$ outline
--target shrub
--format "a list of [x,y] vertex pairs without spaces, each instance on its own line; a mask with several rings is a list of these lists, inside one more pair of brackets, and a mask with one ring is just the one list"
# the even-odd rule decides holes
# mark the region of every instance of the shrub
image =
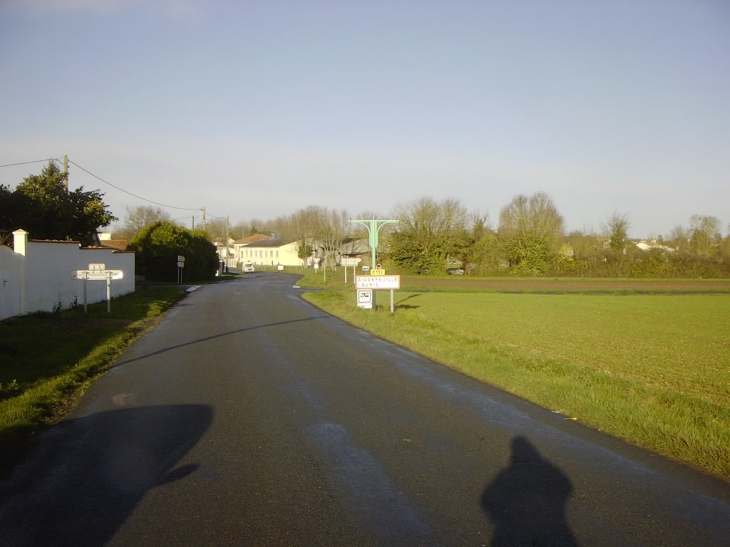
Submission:
[[169,222],[161,221],[149,225],[141,230],[131,242],[129,248],[136,252],[136,274],[141,275],[152,281],[176,281],[178,274],[178,256],[184,256],[183,281],[203,281],[213,279],[218,266],[218,259],[215,247],[209,240],[206,231],[191,231]]

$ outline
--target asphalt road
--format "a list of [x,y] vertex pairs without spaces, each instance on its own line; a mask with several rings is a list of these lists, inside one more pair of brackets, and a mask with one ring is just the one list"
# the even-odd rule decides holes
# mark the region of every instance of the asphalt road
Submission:
[[175,307],[158,327],[135,343],[88,393],[64,422],[43,435],[34,454],[0,485],[0,546],[272,546],[516,546],[730,546],[730,486],[618,441],[473,380],[353,328],[302,301],[292,275],[257,273],[245,279],[201,288]]

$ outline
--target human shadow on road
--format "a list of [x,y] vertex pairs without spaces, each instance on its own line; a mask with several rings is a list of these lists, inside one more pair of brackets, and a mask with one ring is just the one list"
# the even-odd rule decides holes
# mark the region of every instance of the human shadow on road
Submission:
[[510,465],[501,471],[492,483],[487,486],[483,492],[481,500],[482,507],[494,524],[495,528],[490,547],[534,546],[577,547],[579,544],[569,528],[565,515],[567,500],[573,488],[570,480],[559,468],[543,457],[531,442],[524,437],[518,436],[513,439]]
[[18,466],[7,480],[0,482],[0,543],[3,547],[20,546],[71,546],[104,545],[110,540],[149,490],[184,478],[196,471],[200,464],[191,463],[175,468],[178,463],[206,432],[213,420],[213,409],[207,405],[169,405],[112,410],[64,421],[44,434],[39,440],[38,446],[25,463]]

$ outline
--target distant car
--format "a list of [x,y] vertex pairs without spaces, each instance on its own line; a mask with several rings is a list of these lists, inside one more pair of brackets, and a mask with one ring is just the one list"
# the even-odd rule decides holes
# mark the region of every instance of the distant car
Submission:
[[249,262],[245,262],[242,266],[242,272],[245,273],[253,273],[255,270],[253,263]]

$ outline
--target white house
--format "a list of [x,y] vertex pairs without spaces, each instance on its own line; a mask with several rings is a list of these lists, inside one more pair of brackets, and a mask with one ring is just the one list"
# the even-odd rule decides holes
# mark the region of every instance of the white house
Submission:
[[268,238],[256,238],[259,240],[244,243],[240,240],[234,243],[237,262],[251,262],[255,265],[272,266],[302,266],[302,261],[298,256],[298,244],[295,242],[286,242],[285,240],[267,237]]

